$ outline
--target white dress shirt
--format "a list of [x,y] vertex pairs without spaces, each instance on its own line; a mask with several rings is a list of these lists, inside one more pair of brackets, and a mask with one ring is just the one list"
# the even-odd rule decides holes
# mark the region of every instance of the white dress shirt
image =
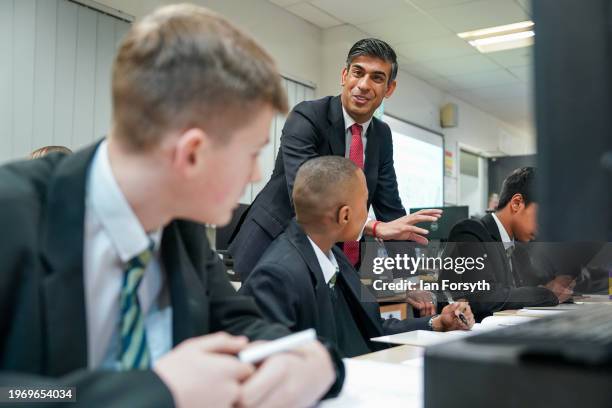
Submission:
[[498,218],[495,213],[492,213],[492,216],[496,223],[500,234],[501,240],[503,243],[505,249],[507,249],[514,246],[514,240],[510,238],[510,237],[505,228],[501,222]]
[[338,271],[338,265],[334,255],[331,249],[327,255],[317,246],[317,244],[308,237],[308,239],[312,246],[318,261],[324,277],[326,283],[328,284],[333,277]]
[[150,234],[146,233],[120,189],[112,172],[108,156],[107,142],[103,141],[98,148],[93,159],[87,179],[86,194],[84,244],[84,281],[88,347],[88,368],[118,369],[120,310],[120,292],[122,288],[124,272],[127,262],[148,248],[152,241],[154,245],[152,260],[146,268],[138,292],[138,297],[145,319],[145,330],[152,363],[172,348],[172,313],[169,294],[159,257],[159,249],[162,229]]
[[[345,137],[345,158],[349,158],[352,135],[350,128],[353,124],[357,123],[345,110],[344,106],[342,106],[343,115],[344,119]],[[369,120],[363,123],[359,123],[362,127],[362,131],[363,155],[363,161],[365,165],[365,157],[366,145],[367,141],[366,134],[372,118],[369,119]]]

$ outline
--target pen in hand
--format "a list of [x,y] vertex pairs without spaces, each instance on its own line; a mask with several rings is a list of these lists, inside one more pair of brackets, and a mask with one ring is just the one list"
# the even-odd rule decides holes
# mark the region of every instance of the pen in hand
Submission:
[[[470,327],[466,317],[465,316],[461,311],[457,317],[466,327]],[[444,293],[447,300],[448,304],[454,304],[455,302],[454,300],[448,291],[445,291]]]

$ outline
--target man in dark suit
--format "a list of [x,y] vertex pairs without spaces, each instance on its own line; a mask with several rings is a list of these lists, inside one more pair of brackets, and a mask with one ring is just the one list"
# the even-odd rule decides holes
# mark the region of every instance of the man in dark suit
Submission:
[[568,299],[571,295],[571,280],[566,276],[560,276],[541,286],[531,286],[534,274],[529,254],[523,246],[516,245],[515,241],[528,242],[535,238],[537,227],[537,204],[534,200],[535,176],[535,168],[525,167],[516,170],[504,180],[498,206],[494,213],[486,215],[480,219],[466,219],[456,224],[450,232],[447,254],[454,258],[483,258],[483,266],[482,270],[474,269],[460,274],[452,269],[444,270],[440,279],[453,282],[472,283],[483,281],[491,285],[490,290],[461,292],[453,295],[469,300],[478,321],[496,311],[508,309],[518,309],[530,306],[546,306],[555,305]]
[[[358,273],[335,243],[356,238],[361,234],[367,215],[367,187],[363,172],[347,159],[331,156],[312,159],[303,164],[297,173],[292,197],[296,209],[297,219],[292,220],[286,230],[272,243],[240,290],[242,294],[253,296],[263,313],[271,321],[280,323],[295,331],[314,328],[320,336],[336,344],[344,356],[351,357],[377,350],[382,346],[369,340],[373,337],[419,329],[442,331],[469,328],[474,321],[468,303],[458,302],[445,308],[440,315],[402,320],[391,318],[382,320],[376,299],[361,282]],[[467,320],[465,325],[455,314],[464,313]]]
[[[258,178],[256,156],[266,143],[273,114],[286,110],[286,102],[274,62],[258,45],[219,16],[197,6],[181,5],[162,8],[134,25],[126,35],[113,66],[113,127],[108,139],[68,157],[54,153],[43,158],[0,166],[0,222],[4,234],[0,250],[0,384],[20,390],[74,387],[73,395],[80,406],[274,406],[310,406],[325,394],[337,393],[342,382],[342,362],[317,341],[294,351],[269,357],[257,366],[241,362],[235,354],[249,346],[248,341],[272,339],[289,333],[287,328],[264,321],[251,298],[236,295],[217,256],[209,247],[203,223],[226,224],[246,184]],[[223,170],[228,161],[235,161],[231,172]]]
[[[348,158],[364,170],[369,193],[367,205],[373,207],[377,220],[368,220],[364,233],[384,239],[411,240],[426,244],[426,230],[413,226],[417,222],[434,221],[441,215],[441,210],[425,210],[408,216],[400,200],[393,160],[393,148],[391,131],[387,125],[373,115],[384,99],[392,95],[396,86],[395,79],[398,67],[395,53],[389,45],[378,39],[364,39],[355,43],[349,52],[345,67],[342,71],[342,93],[338,96],[303,102],[297,105],[288,117],[282,132],[281,145],[271,179],[256,198],[238,228],[229,250],[234,260],[234,269],[244,281],[268,246],[285,228],[294,214],[291,198],[296,173],[301,164],[312,157],[332,155]],[[353,265],[357,264],[359,259],[359,246],[355,241],[344,244],[344,250]]]

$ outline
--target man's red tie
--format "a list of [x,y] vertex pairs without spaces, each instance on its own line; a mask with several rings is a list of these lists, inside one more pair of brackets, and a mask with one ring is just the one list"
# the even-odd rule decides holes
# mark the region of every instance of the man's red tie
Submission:
[[[362,170],[364,166],[364,152],[362,138],[362,125],[355,123],[350,128],[352,136],[349,152],[349,159]],[[359,241],[346,241],[343,246],[343,250],[352,265],[356,265],[359,260],[360,250]]]

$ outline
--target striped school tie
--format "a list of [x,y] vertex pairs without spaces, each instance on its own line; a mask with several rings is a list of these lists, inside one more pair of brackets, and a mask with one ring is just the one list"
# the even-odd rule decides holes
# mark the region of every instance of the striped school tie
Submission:
[[121,370],[148,369],[151,363],[151,359],[147,344],[146,334],[144,324],[144,316],[141,309],[137,294],[138,288],[142,280],[146,267],[152,256],[152,249],[149,248],[129,261],[126,268],[120,297],[121,317],[120,325],[121,347],[119,357]]

